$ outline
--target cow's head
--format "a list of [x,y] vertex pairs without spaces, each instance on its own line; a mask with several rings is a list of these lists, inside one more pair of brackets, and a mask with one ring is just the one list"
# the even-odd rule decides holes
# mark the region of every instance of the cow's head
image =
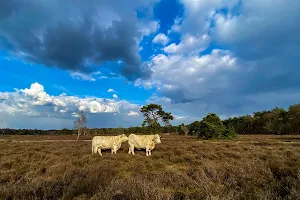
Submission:
[[121,134],[123,135],[120,135],[121,141],[124,142],[128,140],[128,138],[125,134]]
[[162,137],[157,134],[155,134],[153,140],[156,144],[162,143],[161,142],[160,138]]

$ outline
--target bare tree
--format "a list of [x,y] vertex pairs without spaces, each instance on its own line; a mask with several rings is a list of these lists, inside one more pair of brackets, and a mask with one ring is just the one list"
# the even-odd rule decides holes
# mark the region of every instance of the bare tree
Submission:
[[86,128],[86,117],[83,112],[84,111],[79,111],[77,114],[78,118],[74,121],[74,129],[78,130],[77,131],[77,139],[78,141],[79,137]]

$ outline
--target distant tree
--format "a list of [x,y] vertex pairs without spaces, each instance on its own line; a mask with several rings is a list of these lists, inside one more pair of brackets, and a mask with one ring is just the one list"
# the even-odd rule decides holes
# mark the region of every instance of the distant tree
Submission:
[[123,126],[119,126],[119,127],[115,129],[115,132],[119,135],[126,133],[125,132],[125,128]]
[[169,121],[174,119],[174,118],[171,113],[166,112],[163,110],[161,105],[155,104],[150,104],[142,107],[140,110],[145,118],[142,124],[143,127],[148,125],[149,127],[154,128],[160,127],[159,119],[165,126],[167,126],[169,125]]
[[288,126],[291,133],[295,133],[300,134],[300,104],[294,104],[296,105],[291,105],[288,110],[287,118],[288,122]]
[[194,121],[194,122],[187,126],[187,127],[189,130],[189,134],[192,135],[198,135],[200,131],[200,127],[201,129],[200,125],[201,125],[199,121]]
[[74,122],[74,129],[77,130],[77,139],[78,141],[79,137],[86,128],[86,121],[87,123],[86,117],[83,112],[84,111],[79,111],[77,114],[77,118]]
[[64,128],[62,129],[57,131],[57,134],[65,135],[72,134],[72,130],[66,129],[68,128]]
[[200,129],[199,127],[198,137],[204,139],[223,138],[231,138],[235,136],[235,132],[234,129],[231,128],[231,129],[226,128],[221,120],[217,115],[213,113],[209,113],[206,117],[204,117],[200,123]]
[[85,135],[89,134],[89,128],[86,126],[85,125],[82,129],[83,135]]
[[183,124],[185,123],[182,123],[179,127],[179,134],[185,134],[183,135],[188,136],[189,131],[188,127]]

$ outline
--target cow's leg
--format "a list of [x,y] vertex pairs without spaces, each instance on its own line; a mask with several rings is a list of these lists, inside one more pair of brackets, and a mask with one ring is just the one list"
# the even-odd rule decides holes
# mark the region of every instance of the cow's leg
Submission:
[[149,148],[150,147],[146,146],[146,156],[149,156]]
[[117,151],[117,147],[115,145],[112,149],[112,155],[114,153],[115,155]]
[[151,156],[151,151],[150,149],[148,154]]
[[131,147],[129,145],[128,150],[128,154],[131,154]]
[[96,147],[92,144],[92,154],[97,153],[95,150]]
[[130,147],[130,152],[134,155],[135,155],[134,151],[134,147],[135,146],[131,145],[130,145],[129,149]]
[[95,154],[97,153],[98,149],[98,147],[97,146],[93,146],[92,153]]
[[99,146],[98,151],[99,155],[102,156],[101,149]]

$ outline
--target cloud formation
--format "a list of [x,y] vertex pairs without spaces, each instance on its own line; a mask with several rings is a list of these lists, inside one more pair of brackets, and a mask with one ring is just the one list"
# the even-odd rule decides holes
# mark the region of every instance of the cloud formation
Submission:
[[154,43],[163,44],[161,45],[166,45],[169,41],[168,37],[164,34],[160,33],[161,34],[156,35],[154,39],[151,41]]
[[[300,76],[299,60],[300,44],[300,25],[296,22],[300,17],[300,1],[284,0],[271,1],[209,0],[194,1],[188,0],[179,0],[184,9],[183,14],[173,19],[173,26],[163,27],[163,19],[153,18],[152,11],[156,0],[136,1],[116,1],[92,0],[87,4],[77,0],[55,1],[40,1],[30,0],[25,3],[20,0],[0,1],[0,48],[24,60],[70,70],[72,78],[94,81],[102,77],[97,66],[115,62],[117,70],[113,70],[109,75],[120,79],[120,74],[130,80],[135,80],[134,85],[138,87],[151,88],[156,93],[144,103],[155,102],[161,104],[164,108],[177,116],[173,124],[184,122],[188,123],[200,119],[209,112],[215,112],[223,118],[272,108],[276,106],[286,108],[290,105],[299,102]],[[113,99],[103,100],[99,98],[82,98],[64,95],[54,97],[48,94],[37,84],[28,89],[18,90],[14,93],[0,93],[1,108],[11,113],[22,113],[26,115],[46,117],[45,113],[55,116],[70,116],[74,110],[82,108],[92,115],[101,116],[102,124],[117,126],[137,122],[140,118],[137,105],[120,100],[113,89],[109,89]],[[99,118],[91,118],[96,125]],[[135,17],[142,11],[142,18]],[[113,112],[102,112],[107,109]],[[139,55],[143,56],[143,64]]]
[[139,116],[139,113],[134,111],[130,111],[127,115],[129,116],[133,116],[134,117]]
[[115,92],[115,90],[111,88],[109,88],[107,92],[111,93]]
[[[130,103],[123,100],[107,99],[95,97],[85,97],[83,98],[75,96],[68,96],[67,94],[63,93],[58,96],[49,95],[45,90],[43,85],[36,83],[31,84],[30,88],[20,89],[15,89],[15,92],[0,92],[0,118],[4,120],[2,126],[6,127],[6,124],[15,124],[9,127],[26,127],[24,128],[36,127],[32,122],[37,118],[42,119],[45,121],[50,120],[54,120],[59,123],[59,118],[63,122],[68,122],[67,127],[72,128],[72,121],[75,115],[79,110],[84,111],[88,117],[88,120],[92,120],[89,125],[92,127],[96,127],[100,125],[104,127],[109,127],[108,125],[113,127],[121,124],[117,124],[121,121],[122,125],[127,119],[129,125],[137,124],[139,119],[131,120],[125,118],[130,111],[137,112],[139,108],[139,105]],[[100,121],[102,118],[113,117],[115,121],[110,121],[107,125]],[[21,118],[27,118],[26,122],[31,120],[31,123],[24,124],[17,121]],[[46,123],[43,128],[50,128],[47,124],[49,122],[44,122]],[[59,124],[55,124],[57,125],[51,128],[61,128]],[[96,124],[95,118],[99,120]]]
[[287,1],[282,0],[274,1],[229,1],[222,0],[212,1],[198,1],[180,0],[184,7],[184,14],[180,19],[176,18],[174,24],[168,33],[176,32],[180,34],[180,41],[162,48],[164,54],[155,54],[148,63],[152,71],[152,77],[148,80],[137,80],[134,85],[149,88],[156,88],[159,95],[163,98],[169,99],[173,103],[161,102],[181,116],[203,117],[209,112],[215,112],[223,116],[228,116],[251,113],[258,110],[271,109],[276,106],[287,108],[287,106],[298,102],[297,98],[299,94],[300,82],[299,60],[297,59],[300,55],[300,25],[296,22],[300,17],[299,13],[300,3],[295,1]]
[[[146,18],[141,24],[136,17],[136,10],[141,9],[151,9],[156,0],[136,1],[131,1],[126,3],[122,1],[115,1],[93,0],[87,3],[77,0],[67,0],[62,2],[58,0],[48,1],[41,1],[29,0],[25,2],[20,0],[15,0],[11,1],[1,1],[0,6],[0,49],[7,51],[11,54],[26,61],[52,67],[56,67],[72,71],[83,73],[89,73],[97,71],[97,66],[101,65],[107,62],[116,62],[122,59],[122,65],[120,65],[120,73],[128,79],[133,80],[137,78],[144,78],[150,76],[149,71],[141,67],[141,59],[138,53],[139,48],[138,44],[145,31],[143,27],[144,23],[153,24],[157,24]],[[154,30],[150,29],[146,33],[148,34]]]
[[91,81],[95,81],[101,79],[106,79],[109,77],[101,75],[101,73],[102,72],[98,71],[96,72],[95,72],[88,74],[77,72],[72,72],[70,75],[72,78],[80,80]]

